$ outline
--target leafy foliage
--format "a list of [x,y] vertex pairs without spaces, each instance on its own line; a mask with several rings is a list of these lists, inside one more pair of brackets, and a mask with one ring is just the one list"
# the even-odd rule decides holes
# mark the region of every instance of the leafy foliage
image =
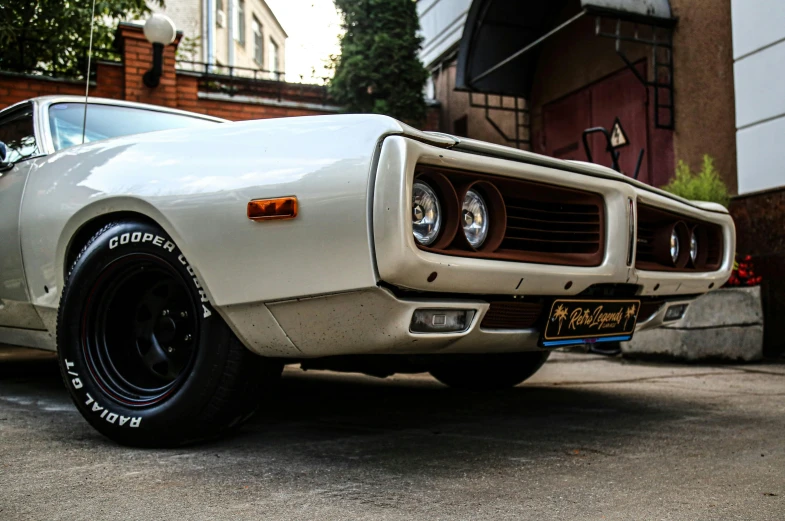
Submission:
[[718,172],[714,166],[714,162],[710,155],[704,155],[702,167],[699,172],[691,172],[690,167],[684,161],[680,160],[676,168],[675,177],[662,189],[689,200],[716,202],[725,206],[729,204],[730,197],[726,186],[720,177]]
[[[2,0],[0,4],[0,69],[24,72],[42,71],[77,76],[84,74],[90,35],[92,0]],[[95,0],[95,22],[93,38],[94,56],[98,58],[110,57],[117,21],[140,18],[150,12],[145,0]],[[163,6],[163,0],[153,0],[159,5]]]
[[184,36],[177,47],[176,56],[177,61],[198,61],[199,53],[201,42],[201,37],[197,35],[193,37]]
[[422,37],[418,36],[419,22],[416,10],[416,2],[412,0],[335,0],[335,5],[343,14],[343,28],[346,32],[341,38],[341,55],[332,58],[335,74],[329,84],[329,91],[334,100],[351,112],[384,114],[416,124],[424,120],[427,111],[422,91],[428,74],[417,56],[422,44]]

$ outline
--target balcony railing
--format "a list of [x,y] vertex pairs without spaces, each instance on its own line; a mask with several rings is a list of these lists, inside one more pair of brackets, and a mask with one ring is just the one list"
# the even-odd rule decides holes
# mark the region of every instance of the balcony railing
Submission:
[[274,71],[258,68],[253,68],[212,64],[187,60],[178,60],[176,65],[178,72],[192,73],[199,77],[199,90],[203,92],[219,93],[231,96],[246,96],[274,98],[325,104],[328,100],[327,90],[324,85],[326,78],[313,78],[322,83],[305,83],[301,77],[299,82],[288,82],[284,73],[280,71]]

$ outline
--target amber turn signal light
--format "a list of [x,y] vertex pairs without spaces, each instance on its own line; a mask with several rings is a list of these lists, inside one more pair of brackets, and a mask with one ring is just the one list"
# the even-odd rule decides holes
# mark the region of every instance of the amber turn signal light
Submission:
[[292,219],[297,216],[298,208],[297,198],[293,196],[289,197],[283,197],[271,199],[262,199],[250,201],[247,206],[247,215],[249,219],[256,221],[275,220]]

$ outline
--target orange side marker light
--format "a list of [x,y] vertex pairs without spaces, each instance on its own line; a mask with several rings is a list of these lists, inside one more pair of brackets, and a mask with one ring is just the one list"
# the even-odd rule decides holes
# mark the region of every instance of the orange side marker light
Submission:
[[247,206],[247,216],[250,220],[259,221],[275,220],[292,219],[296,217],[298,212],[298,202],[295,196],[270,199],[262,199],[250,201]]

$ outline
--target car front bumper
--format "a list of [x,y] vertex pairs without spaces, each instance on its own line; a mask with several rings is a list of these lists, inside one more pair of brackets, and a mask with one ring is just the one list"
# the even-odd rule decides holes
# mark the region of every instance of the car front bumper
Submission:
[[[536,165],[438,148],[402,137],[391,137],[384,140],[375,182],[373,226],[378,275],[381,280],[394,286],[428,292],[471,294],[574,296],[597,284],[634,284],[640,287],[638,296],[665,296],[702,294],[723,284],[730,277],[735,247],[735,231],[731,217],[726,213],[708,211],[612,178],[579,174]],[[410,203],[414,172],[418,164],[517,178],[597,193],[603,197],[605,204],[606,242],[604,256],[600,265],[591,267],[539,264],[449,256],[420,250],[415,244],[411,229]],[[722,265],[716,271],[695,273],[638,270],[634,264],[636,239],[630,233],[636,228],[629,211],[630,201],[637,205],[643,203],[721,226],[723,231]]]
[[[481,325],[490,305],[489,300],[469,298],[448,298],[442,297],[402,298],[385,288],[370,288],[366,290],[247,306],[231,307],[224,310],[235,331],[249,349],[261,355],[289,358],[306,358],[339,355],[370,354],[502,353],[539,350],[539,328],[507,329],[488,329]],[[409,329],[416,309],[457,309],[474,311],[473,317],[466,330],[453,333],[414,333]],[[636,326],[636,332],[661,325],[667,308],[672,305],[691,302],[692,299],[671,299],[656,313]],[[273,319],[264,327],[264,316]]]

